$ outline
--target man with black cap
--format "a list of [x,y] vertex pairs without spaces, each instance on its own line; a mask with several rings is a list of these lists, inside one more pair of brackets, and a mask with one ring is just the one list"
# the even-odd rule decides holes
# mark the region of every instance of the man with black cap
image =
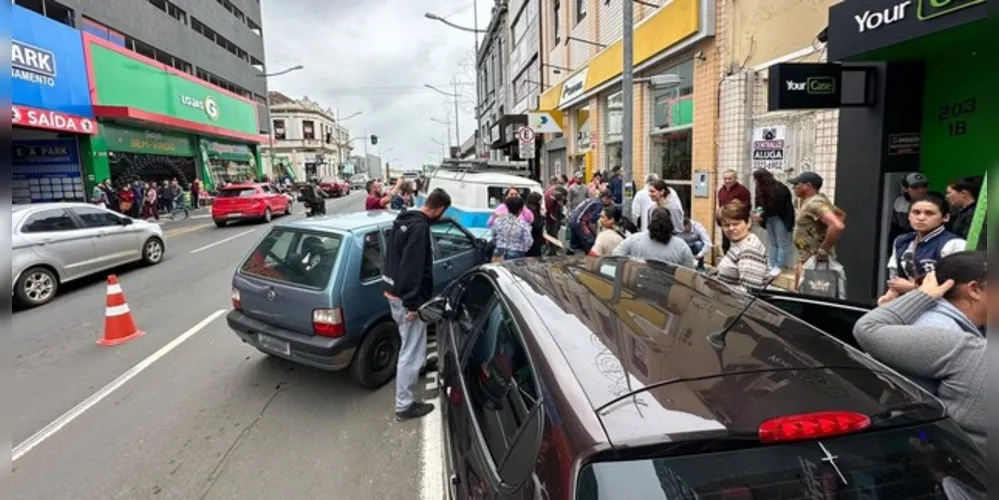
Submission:
[[798,275],[800,276],[803,265],[813,256],[820,262],[826,262],[831,258],[835,258],[835,246],[845,229],[845,213],[837,207],[824,195],[820,193],[824,180],[820,175],[814,172],[804,172],[789,181],[796,196],[802,200],[796,219],[793,240],[799,254]]
[[909,213],[912,203],[922,200],[927,194],[929,189],[927,178],[921,173],[913,172],[903,176],[902,183],[903,193],[894,199],[892,206],[892,221],[888,241],[892,242],[900,235],[912,232],[913,229],[909,221]]

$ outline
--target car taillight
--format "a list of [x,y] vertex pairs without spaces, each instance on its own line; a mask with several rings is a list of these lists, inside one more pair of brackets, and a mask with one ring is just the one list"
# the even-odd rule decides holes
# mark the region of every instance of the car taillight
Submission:
[[767,443],[777,443],[819,439],[860,432],[870,427],[871,419],[866,415],[854,412],[838,411],[829,411],[778,417],[763,422],[759,427],[758,432],[760,441]]
[[335,338],[345,335],[345,326],[343,321],[342,308],[336,308],[332,309],[314,309],[312,321],[314,334],[318,336],[331,337]]
[[231,299],[234,310],[241,310],[241,303],[240,292],[237,288],[233,287],[231,291]]

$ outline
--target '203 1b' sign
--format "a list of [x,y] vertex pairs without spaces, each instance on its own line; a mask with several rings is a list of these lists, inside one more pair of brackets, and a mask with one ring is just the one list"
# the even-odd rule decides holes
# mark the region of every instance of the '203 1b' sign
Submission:
[[963,100],[939,106],[937,118],[939,122],[946,123],[949,136],[960,136],[968,133],[967,119],[971,118],[977,111],[977,98],[971,97]]

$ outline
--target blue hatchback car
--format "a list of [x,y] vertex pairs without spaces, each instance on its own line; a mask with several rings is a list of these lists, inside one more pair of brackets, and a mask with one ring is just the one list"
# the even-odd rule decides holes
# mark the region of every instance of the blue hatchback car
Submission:
[[[324,370],[348,370],[361,387],[378,388],[394,378],[400,339],[383,291],[381,274],[386,238],[398,211],[369,211],[293,221],[276,225],[268,232],[238,267],[232,281],[233,310],[227,316],[228,325],[245,342],[265,353]],[[467,271],[488,260],[492,250],[489,243],[451,219],[443,218],[431,226],[434,257],[434,285],[436,293]]]

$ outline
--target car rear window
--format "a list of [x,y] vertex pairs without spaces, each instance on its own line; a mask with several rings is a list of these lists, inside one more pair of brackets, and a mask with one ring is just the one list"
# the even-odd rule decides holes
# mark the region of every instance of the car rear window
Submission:
[[583,500],[626,499],[659,500],[749,500],[822,499],[850,500],[985,499],[987,495],[986,459],[951,422],[862,434],[825,440],[668,458],[615,462],[600,462],[588,465],[581,471],[576,499]]
[[260,242],[240,268],[240,273],[267,280],[312,288],[326,288],[337,259],[342,241],[340,235],[307,232],[284,228],[275,228]]
[[257,192],[256,188],[242,188],[238,189],[224,189],[219,192],[218,195],[219,198],[231,198],[250,197],[254,196]]
[[[507,193],[511,186],[487,186],[488,205],[491,210],[497,207],[505,201]],[[516,188],[519,192],[522,199],[525,199],[530,194],[531,190],[528,188],[521,188]]]

